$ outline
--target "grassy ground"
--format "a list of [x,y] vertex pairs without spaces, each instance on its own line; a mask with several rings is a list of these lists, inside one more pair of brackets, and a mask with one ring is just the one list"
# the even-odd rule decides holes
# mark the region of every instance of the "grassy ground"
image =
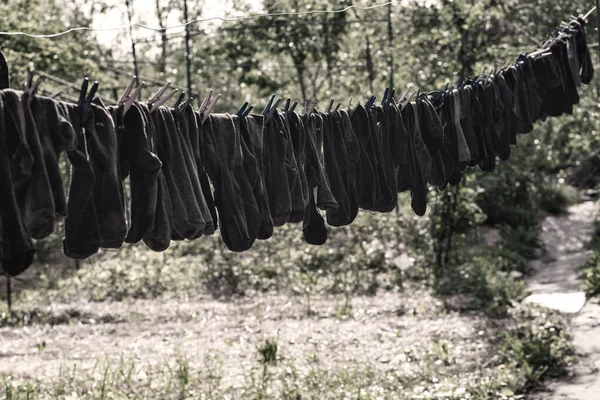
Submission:
[[406,241],[420,239],[423,228],[410,219],[363,215],[352,230],[334,230],[329,246],[307,249],[295,229],[283,229],[274,240],[259,244],[255,250],[241,255],[227,253],[217,239],[205,239],[200,245],[180,243],[164,254],[155,254],[136,246],[96,256],[78,269],[52,252],[18,286],[13,313],[3,312],[0,322],[0,392],[5,399],[123,399],[197,399],[466,399],[520,399],[545,376],[561,373],[569,361],[570,347],[563,320],[547,311],[513,305],[523,294],[522,284],[507,271],[497,254],[477,257],[461,269],[461,287],[442,296],[433,290],[428,272],[419,261],[419,254],[406,252]]

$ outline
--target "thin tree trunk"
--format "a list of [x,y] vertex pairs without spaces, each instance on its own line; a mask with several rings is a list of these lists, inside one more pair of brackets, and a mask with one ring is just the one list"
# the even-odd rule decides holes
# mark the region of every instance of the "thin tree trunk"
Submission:
[[160,6],[160,0],[156,0],[155,2],[157,19],[160,27],[161,45],[161,56],[157,64],[157,68],[160,73],[166,73],[167,49],[168,39],[167,32],[165,28],[164,13],[165,10]]

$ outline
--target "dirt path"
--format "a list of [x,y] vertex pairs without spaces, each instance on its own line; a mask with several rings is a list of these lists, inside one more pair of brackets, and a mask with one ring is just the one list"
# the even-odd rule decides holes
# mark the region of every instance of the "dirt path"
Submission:
[[590,252],[587,248],[594,228],[594,221],[597,215],[597,206],[592,202],[586,202],[570,207],[568,214],[563,216],[546,218],[542,227],[542,239],[545,252],[541,259],[532,263],[535,272],[527,284],[534,295],[528,299],[573,315],[571,319],[571,331],[579,361],[568,377],[550,384],[544,392],[536,394],[533,398],[547,400],[600,400],[600,375],[598,371],[600,367],[600,306],[592,301],[585,301],[585,294],[581,292],[581,283],[579,267],[583,265]]

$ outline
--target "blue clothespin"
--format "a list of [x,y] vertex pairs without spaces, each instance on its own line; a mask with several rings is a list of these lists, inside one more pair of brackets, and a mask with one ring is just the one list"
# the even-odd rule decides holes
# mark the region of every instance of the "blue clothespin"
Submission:
[[89,78],[85,77],[83,82],[81,88],[78,104],[81,108],[81,126],[85,125],[89,117],[89,112],[91,105],[93,99],[97,91],[99,83],[95,80],[89,92],[87,92],[89,84]]
[[245,111],[246,111],[246,107],[250,104],[247,102],[246,101],[236,114],[238,117],[242,117]]
[[253,110],[254,106],[250,106],[243,114],[241,117],[244,118],[248,116],[252,110]]
[[365,108],[369,108],[372,107],[372,106],[376,100],[376,96],[372,96],[365,104]]
[[390,88],[386,88],[384,92],[383,99],[382,97],[381,103],[382,105],[387,102],[388,95],[389,89]]
[[265,117],[269,112],[270,110],[272,105],[275,98],[275,94],[274,96],[273,94],[268,103],[265,107],[262,113]]

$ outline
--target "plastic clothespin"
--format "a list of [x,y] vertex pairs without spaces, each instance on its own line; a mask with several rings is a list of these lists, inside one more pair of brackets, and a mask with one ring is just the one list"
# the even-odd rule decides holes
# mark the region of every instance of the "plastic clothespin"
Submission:
[[42,75],[39,76],[35,83],[33,83],[33,79],[35,72],[34,70],[30,69],[27,73],[27,80],[25,85],[23,89],[24,92],[31,96],[35,95],[39,87],[45,79],[46,78]]
[[177,99],[172,108],[178,110],[184,98],[186,97],[186,93],[182,91],[179,95]]
[[407,97],[408,94],[411,89],[410,87],[406,89],[406,90],[402,95],[399,100],[397,104],[400,105],[404,102]]
[[246,111],[246,107],[248,107],[249,103],[246,101],[238,111],[236,114],[238,117],[242,117],[245,111]]
[[246,102],[244,104],[237,113],[238,117],[243,118],[244,118],[251,112],[254,107],[252,106],[248,107],[250,103]]
[[275,95],[273,94],[270,99],[269,101],[263,110],[262,114],[265,116],[268,114],[272,106],[273,102],[275,98]]
[[117,105],[119,105],[123,104],[130,98],[131,92],[135,84],[136,80],[136,76],[133,76],[130,82],[121,96],[117,103]]
[[372,96],[365,104],[365,108],[370,108],[374,104],[376,100],[376,96]]
[[271,116],[275,114],[277,111],[277,109],[282,100],[280,97],[275,103],[272,108],[271,107],[270,114]]
[[[214,110],[221,97],[222,97],[221,94],[217,94],[217,95],[213,100],[209,100],[202,111],[202,122],[204,122],[210,115]],[[212,89],[211,91],[211,96],[212,94]]]
[[78,104],[81,108],[81,124],[83,127],[89,118],[89,110],[91,106],[92,101],[97,91],[99,83],[95,80],[89,92],[88,91],[89,82],[89,78],[85,77],[81,87],[80,94],[78,101]]
[[384,93],[383,97],[381,101],[381,105],[385,104],[387,102],[388,98],[389,88],[386,88],[384,92]]
[[329,106],[327,108],[326,112],[329,113],[332,111],[332,108],[335,100],[332,98],[330,101]]
[[298,104],[297,100],[296,102],[293,103],[289,110],[289,112],[294,112],[295,109]]
[[161,98],[164,93],[171,85],[171,81],[168,81],[167,83],[152,96],[151,97],[148,101],[148,103],[154,103],[160,98]]
[[209,90],[203,101],[200,106],[199,111],[200,113],[204,112],[210,102],[213,93],[213,89],[209,89]]
[[288,110],[289,112],[289,110],[291,99],[289,98],[288,97],[283,108],[283,110],[287,112]]
[[251,106],[243,113],[242,118],[243,118],[247,117],[253,109],[254,107],[255,106]]
[[342,104],[340,101],[335,108],[334,111],[338,111]]
[[132,107],[133,103],[138,99],[141,93],[142,88],[144,87],[145,83],[146,82],[142,81],[139,86],[123,103],[123,110],[124,114],[126,114],[128,110]]
[[189,106],[191,105],[194,99],[194,97],[192,96],[188,96],[188,97],[184,103],[180,105],[177,109],[179,115]]
[[178,89],[174,89],[171,93],[166,96],[162,96],[158,98],[156,98],[153,102],[149,102],[150,106],[150,113],[151,113],[155,112],[158,108],[164,104],[172,97],[176,94],[180,92]]

